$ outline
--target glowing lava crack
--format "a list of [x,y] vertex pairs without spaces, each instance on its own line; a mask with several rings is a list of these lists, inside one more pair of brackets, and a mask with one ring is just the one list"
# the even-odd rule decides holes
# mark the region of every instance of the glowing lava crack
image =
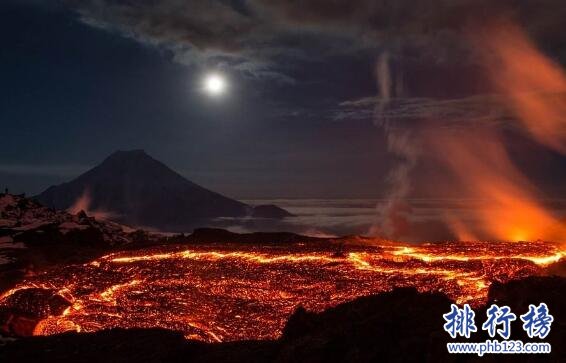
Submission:
[[373,294],[399,287],[415,286],[419,291],[437,291],[460,303],[467,302],[476,305],[485,301],[490,283],[542,273],[544,266],[560,260],[565,252],[556,245],[545,243],[504,243],[469,242],[415,245],[387,245],[351,248],[348,254],[335,254],[335,245],[311,246],[304,245],[255,247],[236,245],[153,248],[133,253],[121,253],[105,256],[87,264],[66,266],[29,279],[3,295],[0,304],[17,291],[32,287],[52,288],[72,303],[60,316],[51,316],[39,322],[34,333],[38,335],[54,334],[70,330],[85,332],[114,327],[161,327],[181,331],[189,338],[211,341],[276,338],[293,310],[300,304],[310,310],[319,311],[360,296]]

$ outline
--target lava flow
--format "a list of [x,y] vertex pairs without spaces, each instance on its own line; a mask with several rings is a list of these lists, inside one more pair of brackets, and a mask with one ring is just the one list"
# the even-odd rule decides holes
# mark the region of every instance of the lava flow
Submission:
[[269,339],[278,337],[289,316],[299,304],[312,311],[319,311],[360,296],[369,295],[401,287],[416,287],[419,291],[441,292],[460,304],[466,302],[476,305],[485,302],[489,285],[495,281],[503,281],[541,273],[546,265],[559,261],[566,252],[557,245],[542,242],[522,243],[457,242],[414,245],[385,244],[369,247],[350,247],[347,253],[336,253],[336,246],[299,244],[283,246],[201,245],[152,248],[141,251],[108,255],[86,264],[62,267],[31,278],[3,295],[0,304],[22,289],[37,287],[52,289],[72,303],[62,314],[44,319],[37,325],[34,335],[47,335],[71,330],[85,332],[116,327],[161,327],[181,331],[189,338],[207,341],[228,341],[246,339]]

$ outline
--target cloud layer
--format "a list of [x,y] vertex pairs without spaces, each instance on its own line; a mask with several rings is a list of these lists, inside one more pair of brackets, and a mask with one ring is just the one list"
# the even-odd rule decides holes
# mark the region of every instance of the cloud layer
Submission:
[[385,46],[396,48],[406,56],[427,57],[439,62],[461,61],[467,49],[462,46],[461,37],[470,30],[494,19],[512,18],[527,28],[531,34],[546,43],[560,42],[556,34],[566,16],[566,6],[562,0],[501,0],[496,2],[489,0],[395,0],[338,0],[334,1],[316,0],[291,1],[275,0],[161,0],[84,0],[67,2],[87,24],[116,31],[144,42],[164,46],[174,50],[182,62],[214,58],[227,58],[238,64],[248,62],[265,67],[279,68],[278,59],[310,57],[323,48],[327,51],[355,51],[361,48],[379,48]]

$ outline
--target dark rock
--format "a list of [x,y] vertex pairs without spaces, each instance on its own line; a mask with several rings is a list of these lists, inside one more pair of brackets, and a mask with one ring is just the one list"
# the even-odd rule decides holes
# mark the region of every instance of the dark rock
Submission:
[[27,337],[32,336],[35,328],[41,319],[33,317],[26,316],[0,307],[0,333],[8,335],[16,336],[21,337]]
[[81,220],[87,219],[88,217],[87,213],[83,210],[81,210],[77,213],[77,217]]
[[19,290],[10,295],[3,301],[3,305],[11,310],[37,318],[44,318],[50,316],[57,316],[62,314],[65,309],[71,305],[69,301],[60,295],[55,290],[38,288],[29,288]]
[[39,321],[50,316],[58,316],[62,314],[66,308],[70,306],[70,302],[53,290],[37,288],[29,288],[16,291],[5,299],[1,308],[0,321],[1,330],[6,334],[12,334],[18,336],[31,336],[35,327]]
[[433,336],[443,332],[442,324],[439,320],[444,312],[449,311],[450,301],[442,294],[420,294],[414,289],[397,289],[389,293],[357,299],[351,303],[343,304],[318,314],[306,312],[300,309],[290,318],[284,330],[282,340],[283,344],[278,357],[280,361],[291,362],[341,362],[360,361],[364,362],[379,361],[420,361],[427,356]]
[[65,233],[62,232],[57,223],[50,223],[37,228],[24,231],[13,236],[15,242],[25,242],[28,246],[51,244],[75,244],[78,246],[96,246],[103,247],[108,245],[101,230],[92,226],[86,226],[86,228],[78,229],[72,229]]
[[327,239],[304,236],[292,233],[284,232],[265,232],[243,233],[234,233],[224,229],[210,228],[198,228],[187,238],[187,242],[206,243],[237,243],[260,244],[265,244],[267,240],[272,244],[284,244],[295,243],[314,242],[327,241]]
[[190,236],[190,240],[197,242],[213,242],[232,241],[239,238],[240,234],[234,233],[224,229],[212,228],[196,228]]
[[559,262],[552,264],[546,268],[546,273],[551,276],[555,276],[566,277],[566,258],[562,258]]
[[566,278],[555,276],[550,277],[532,276],[523,279],[510,281],[506,283],[494,283],[490,288],[488,298],[490,302],[506,305],[510,306],[514,311],[527,311],[529,304],[538,304],[544,301],[555,312],[566,313],[565,299],[566,289]]
[[65,211],[57,211],[43,206],[36,201],[15,195],[5,194],[0,196],[0,211],[3,221],[3,226],[0,230],[0,237],[7,237],[19,247],[11,248],[5,245],[2,251],[2,255],[9,258],[7,262],[0,266],[0,291],[7,290],[20,280],[31,266],[41,270],[57,264],[79,263],[84,262],[108,252],[115,248],[130,244],[132,238],[129,233],[125,232],[123,226],[109,221],[99,221],[83,212],[76,215],[71,214]]
[[41,337],[34,337],[16,341],[0,348],[0,358],[2,362],[54,362],[58,363],[71,362],[131,362],[148,363],[171,362],[169,357],[176,354],[186,343],[182,334],[162,329],[115,329],[113,330],[82,334],[67,333],[55,336]]

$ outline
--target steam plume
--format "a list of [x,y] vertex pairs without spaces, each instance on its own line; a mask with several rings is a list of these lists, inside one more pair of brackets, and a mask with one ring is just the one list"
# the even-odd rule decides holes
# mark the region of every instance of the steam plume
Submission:
[[566,75],[559,65],[544,55],[533,43],[524,31],[514,24],[503,23],[491,27],[486,31],[473,38],[473,42],[482,55],[487,67],[488,74],[496,87],[505,97],[508,106],[515,114],[517,118],[534,139],[566,156]]
[[402,91],[402,79],[400,75],[394,84],[389,60],[389,54],[385,51],[377,61],[376,68],[379,96],[375,111],[375,124],[383,129],[386,135],[387,145],[388,150],[401,160],[391,171],[386,179],[389,185],[387,200],[377,205],[377,209],[381,217],[380,221],[372,226],[369,234],[397,238],[401,236],[411,227],[408,217],[411,208],[404,201],[411,189],[410,174],[417,161],[418,151],[410,131],[393,126],[386,115],[386,110],[393,96],[399,96]]
[[79,198],[78,198],[72,206],[67,209],[68,212],[72,214],[76,214],[83,211],[88,215],[100,220],[105,220],[112,219],[116,215],[111,212],[98,209],[94,210],[91,210],[91,198],[89,190],[85,189]]
[[[514,165],[496,130],[484,129],[480,130],[468,130],[465,135],[455,132],[433,132],[426,139],[440,164],[445,166],[455,178],[455,184],[459,184],[472,195],[485,201],[480,207],[472,209],[473,221],[466,223],[455,215],[445,217],[448,224],[461,240],[480,236],[502,240],[521,240],[530,241],[541,239],[563,242],[566,234],[566,223],[555,216],[541,201],[540,195],[527,176]],[[534,140],[562,154],[566,154],[566,77],[560,67],[540,52],[521,29],[513,24],[503,22],[472,34],[471,43],[482,57],[489,78],[503,96],[506,105],[514,114],[519,123]]]

